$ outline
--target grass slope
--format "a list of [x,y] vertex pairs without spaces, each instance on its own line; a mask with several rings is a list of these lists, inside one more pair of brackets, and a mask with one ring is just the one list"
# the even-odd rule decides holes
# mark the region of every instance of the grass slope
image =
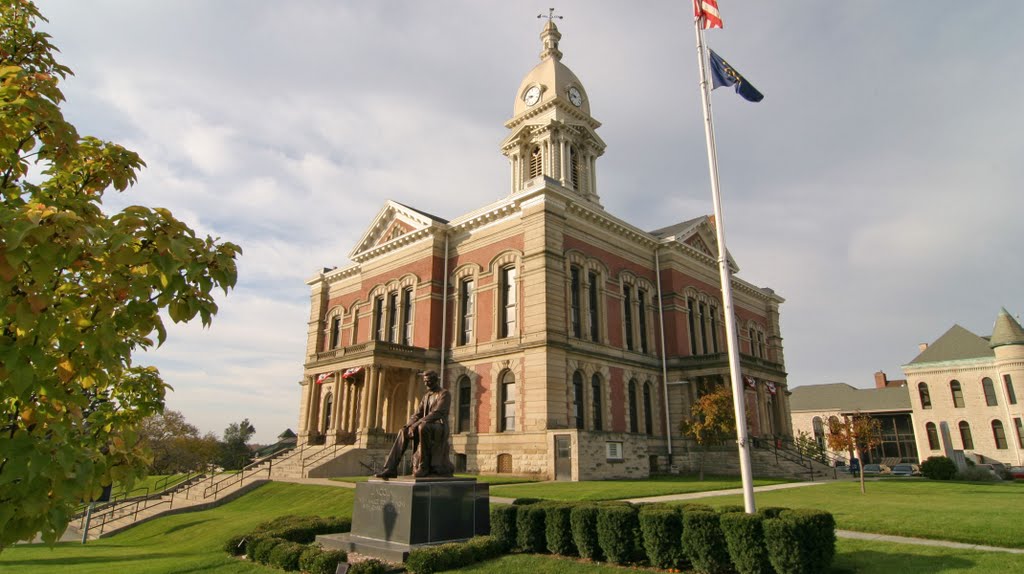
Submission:
[[133,574],[220,572],[229,573],[271,573],[280,571],[229,557],[221,548],[224,540],[233,535],[247,532],[259,523],[281,515],[294,514],[309,514],[351,516],[353,490],[343,488],[279,483],[269,483],[234,501],[210,510],[170,516],[153,520],[114,536],[83,545],[76,543],[62,543],[53,548],[41,544],[13,546],[0,553],[0,572],[16,572],[20,574],[41,574],[55,572],[111,574],[112,569]]
[[[594,501],[644,497],[719,490],[742,487],[739,477],[724,477],[706,476],[702,482],[693,476],[662,475],[640,480],[616,480],[569,482],[549,482],[507,486],[495,485],[490,490],[491,496],[514,498],[526,497],[570,501]],[[753,482],[757,486],[791,482],[783,479],[758,479]]]
[[[475,478],[480,483],[486,483],[491,485],[535,483],[535,479],[513,476],[503,475],[482,475],[460,474],[453,475],[459,478]],[[348,477],[333,477],[329,479],[333,481],[355,483],[366,482],[372,477],[368,476],[352,476]]]

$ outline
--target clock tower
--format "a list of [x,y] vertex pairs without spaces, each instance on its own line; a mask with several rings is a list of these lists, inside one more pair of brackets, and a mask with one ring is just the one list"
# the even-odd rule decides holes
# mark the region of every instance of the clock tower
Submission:
[[504,124],[511,132],[502,144],[502,153],[509,158],[511,169],[511,191],[513,195],[549,182],[559,185],[580,199],[600,207],[596,184],[596,159],[604,153],[605,144],[595,131],[601,124],[591,116],[590,101],[582,84],[573,72],[561,62],[562,52],[558,49],[561,35],[553,21],[549,18],[540,35],[542,43],[541,61],[523,79],[516,93],[512,118]]

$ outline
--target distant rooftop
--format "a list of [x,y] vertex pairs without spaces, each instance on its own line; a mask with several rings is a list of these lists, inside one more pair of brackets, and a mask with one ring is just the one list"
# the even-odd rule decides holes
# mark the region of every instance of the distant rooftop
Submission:
[[865,412],[908,411],[912,409],[909,393],[906,387],[895,387],[860,389],[845,383],[824,384],[800,386],[792,389],[790,400],[791,411],[796,412],[818,411]]

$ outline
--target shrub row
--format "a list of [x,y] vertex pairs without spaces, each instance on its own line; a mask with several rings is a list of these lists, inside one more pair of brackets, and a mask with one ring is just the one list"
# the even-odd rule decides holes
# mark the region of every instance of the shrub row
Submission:
[[[715,510],[706,505],[694,504],[678,506],[547,502],[494,507],[491,512],[492,537],[500,547],[533,553],[546,552],[620,564],[648,563],[662,569],[687,567],[704,574],[736,573],[741,574],[802,574],[827,571],[835,554],[835,523],[832,515],[825,511],[768,507],[752,515],[745,514],[742,507],[732,506]],[[425,574],[436,570],[410,568],[413,572]]]
[[[317,546],[308,545],[315,540],[315,535],[350,531],[351,522],[348,518],[305,516],[284,516],[260,524],[250,533],[229,538],[224,544],[224,550],[235,556],[246,555],[252,561],[290,571],[305,571],[311,574],[333,574],[339,563],[347,559],[346,552],[324,550]],[[360,564],[358,570],[354,564],[350,572],[368,574],[376,572],[374,564]],[[379,563],[381,573],[385,571],[383,564]]]
[[405,569],[415,574],[432,574],[436,572],[458,568],[475,563],[495,558],[505,553],[510,548],[493,536],[475,537],[466,543],[452,543],[418,549],[411,551],[405,563]]

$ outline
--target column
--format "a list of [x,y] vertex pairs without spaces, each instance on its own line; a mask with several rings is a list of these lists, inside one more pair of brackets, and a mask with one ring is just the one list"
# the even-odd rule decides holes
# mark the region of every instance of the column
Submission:
[[359,416],[359,429],[362,430],[368,429],[369,409],[367,408],[370,403],[370,389],[372,381],[375,380],[377,365],[371,365],[364,369],[365,374],[361,397],[359,404],[360,409]]
[[376,418],[377,398],[379,382],[379,377],[382,367],[374,365],[371,370],[369,379],[367,381],[367,392],[366,396],[367,400],[364,406],[366,421],[365,427],[368,429],[376,428]]
[[378,379],[376,385],[375,392],[376,396],[373,405],[373,428],[382,428],[383,412],[384,401],[383,398],[387,370],[385,366],[378,369]]
[[560,133],[559,142],[559,158],[560,172],[558,176],[559,180],[563,186],[567,186],[567,181],[566,176],[568,169],[566,162],[566,142]]
[[596,155],[589,155],[589,165],[590,167],[588,175],[588,179],[589,191],[591,195],[596,195]]

